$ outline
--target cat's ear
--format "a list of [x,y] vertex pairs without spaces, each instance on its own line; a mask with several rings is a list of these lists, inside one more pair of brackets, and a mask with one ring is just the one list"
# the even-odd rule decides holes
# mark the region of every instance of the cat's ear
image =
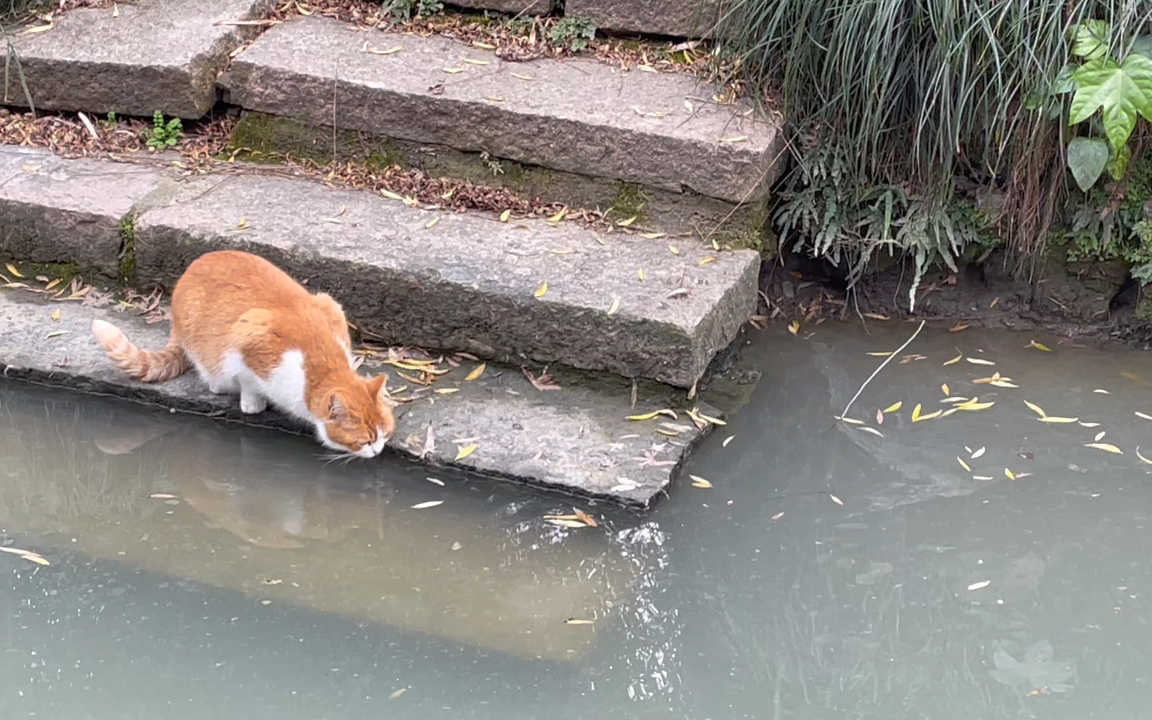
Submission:
[[347,420],[348,416],[347,406],[338,393],[333,393],[329,396],[328,409],[328,417],[331,422],[341,423]]
[[351,366],[353,370],[357,369],[363,364],[364,360],[364,356],[358,355],[352,357]]
[[389,402],[390,398],[387,391],[387,383],[388,377],[386,373],[381,373],[371,379],[368,383],[369,392],[382,401]]

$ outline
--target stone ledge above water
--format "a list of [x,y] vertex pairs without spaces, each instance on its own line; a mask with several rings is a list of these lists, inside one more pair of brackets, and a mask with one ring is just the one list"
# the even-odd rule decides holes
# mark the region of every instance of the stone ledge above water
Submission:
[[[588,382],[559,376],[561,390],[539,391],[515,368],[491,367],[472,383],[463,380],[474,367],[467,364],[436,380],[437,389],[459,388],[452,394],[431,394],[397,408],[398,428],[388,447],[399,455],[417,459],[424,455],[429,432],[435,443],[424,462],[566,493],[646,507],[655,501],[677,475],[693,443],[707,433],[685,418],[676,423],[683,428],[675,438],[657,434],[658,421],[628,421],[627,416],[667,407],[673,400],[670,389],[660,396],[645,397],[632,409],[628,382],[621,378]],[[105,359],[88,330],[93,319],[100,318],[119,325],[139,347],[162,348],[168,337],[167,323],[149,324],[132,313],[73,302],[49,302],[25,290],[0,290],[0,377],[96,393],[263,426],[300,431],[300,426],[274,410],[255,416],[241,416],[236,398],[212,395],[192,373],[167,383],[151,385],[131,381]],[[471,455],[456,461],[457,450],[465,441],[479,445]],[[364,372],[389,371],[389,367],[368,364]]]

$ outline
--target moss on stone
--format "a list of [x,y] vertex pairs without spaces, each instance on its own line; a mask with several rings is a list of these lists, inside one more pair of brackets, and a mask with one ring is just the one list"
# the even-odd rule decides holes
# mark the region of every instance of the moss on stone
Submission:
[[647,210],[648,204],[650,199],[644,187],[637,183],[620,182],[611,206],[607,212],[618,215],[621,219],[636,218],[636,223],[643,224],[649,221]]
[[121,284],[132,285],[137,283],[136,264],[136,239],[135,235],[136,217],[132,213],[122,218],[119,228],[121,243],[118,272],[118,278]]
[[334,134],[331,127],[315,126],[293,119],[256,112],[245,112],[235,127],[229,140],[227,155],[253,162],[264,163],[280,163],[285,156],[310,160],[323,165],[335,160],[351,160],[363,163],[371,170],[397,165],[403,167],[408,165],[404,154],[393,140],[385,138],[373,138],[353,130],[337,130]]
[[1134,311],[1134,316],[1137,320],[1144,321],[1152,320],[1152,297],[1149,298],[1148,289],[1146,286],[1141,292],[1141,296]]

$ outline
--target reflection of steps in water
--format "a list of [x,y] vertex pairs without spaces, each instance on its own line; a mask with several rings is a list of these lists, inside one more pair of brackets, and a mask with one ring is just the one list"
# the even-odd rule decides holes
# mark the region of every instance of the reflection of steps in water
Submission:
[[[46,413],[42,393],[9,392],[5,386],[7,413],[0,415],[0,451],[5,456],[11,482],[0,483],[0,520],[7,529],[37,537],[45,553],[51,546],[244,593],[250,596],[436,635],[521,656],[570,660],[592,648],[598,628],[613,619],[612,603],[626,597],[642,567],[634,567],[614,546],[604,528],[570,531],[540,523],[541,508],[533,502],[508,517],[458,479],[442,488],[423,481],[427,468],[384,462],[324,465],[304,439],[153,414],[122,413],[54,399]],[[423,511],[409,507],[431,498],[446,504]],[[597,619],[594,626],[565,625],[569,618]],[[154,492],[176,495],[176,501],[149,498]]]

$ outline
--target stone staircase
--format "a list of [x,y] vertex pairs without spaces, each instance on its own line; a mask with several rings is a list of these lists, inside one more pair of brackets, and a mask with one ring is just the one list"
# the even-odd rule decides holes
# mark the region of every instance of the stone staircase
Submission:
[[[127,158],[68,160],[36,151],[0,151],[0,258],[77,265],[90,273],[168,288],[192,259],[207,251],[232,247],[264,255],[310,286],[334,294],[355,326],[382,342],[463,353],[512,366],[536,362],[610,374],[606,386],[646,378],[674,388],[694,389],[716,354],[731,344],[755,308],[759,255],[750,250],[723,250],[701,239],[749,234],[768,197],[783,148],[777,124],[744,106],[713,103],[714,90],[685,75],[615,68],[586,60],[503,61],[489,50],[442,37],[365,31],[327,18],[302,17],[259,31],[268,0],[142,0],[135,4],[65,13],[49,31],[13,36],[27,90],[37,109],[198,118],[222,101],[244,112],[236,134],[274,148],[278,128],[311,128],[320,136],[353,130],[373,139],[396,161],[433,172],[477,161],[506,164],[537,197],[607,211],[615,226],[599,230],[564,221],[455,212],[419,202],[254,172],[189,177]],[[626,391],[613,398],[580,396],[604,432],[568,449],[575,468],[594,454],[603,471],[593,479],[559,477],[543,463],[524,469],[531,443],[506,443],[518,456],[458,463],[476,471],[647,504],[667,485],[708,422],[673,432],[644,427],[637,436],[614,423],[634,411]],[[645,443],[659,444],[667,456],[636,490],[622,453],[643,454]],[[10,86],[8,98],[18,103],[25,90]],[[571,408],[571,397],[550,406]],[[651,399],[669,402],[658,388]]]

